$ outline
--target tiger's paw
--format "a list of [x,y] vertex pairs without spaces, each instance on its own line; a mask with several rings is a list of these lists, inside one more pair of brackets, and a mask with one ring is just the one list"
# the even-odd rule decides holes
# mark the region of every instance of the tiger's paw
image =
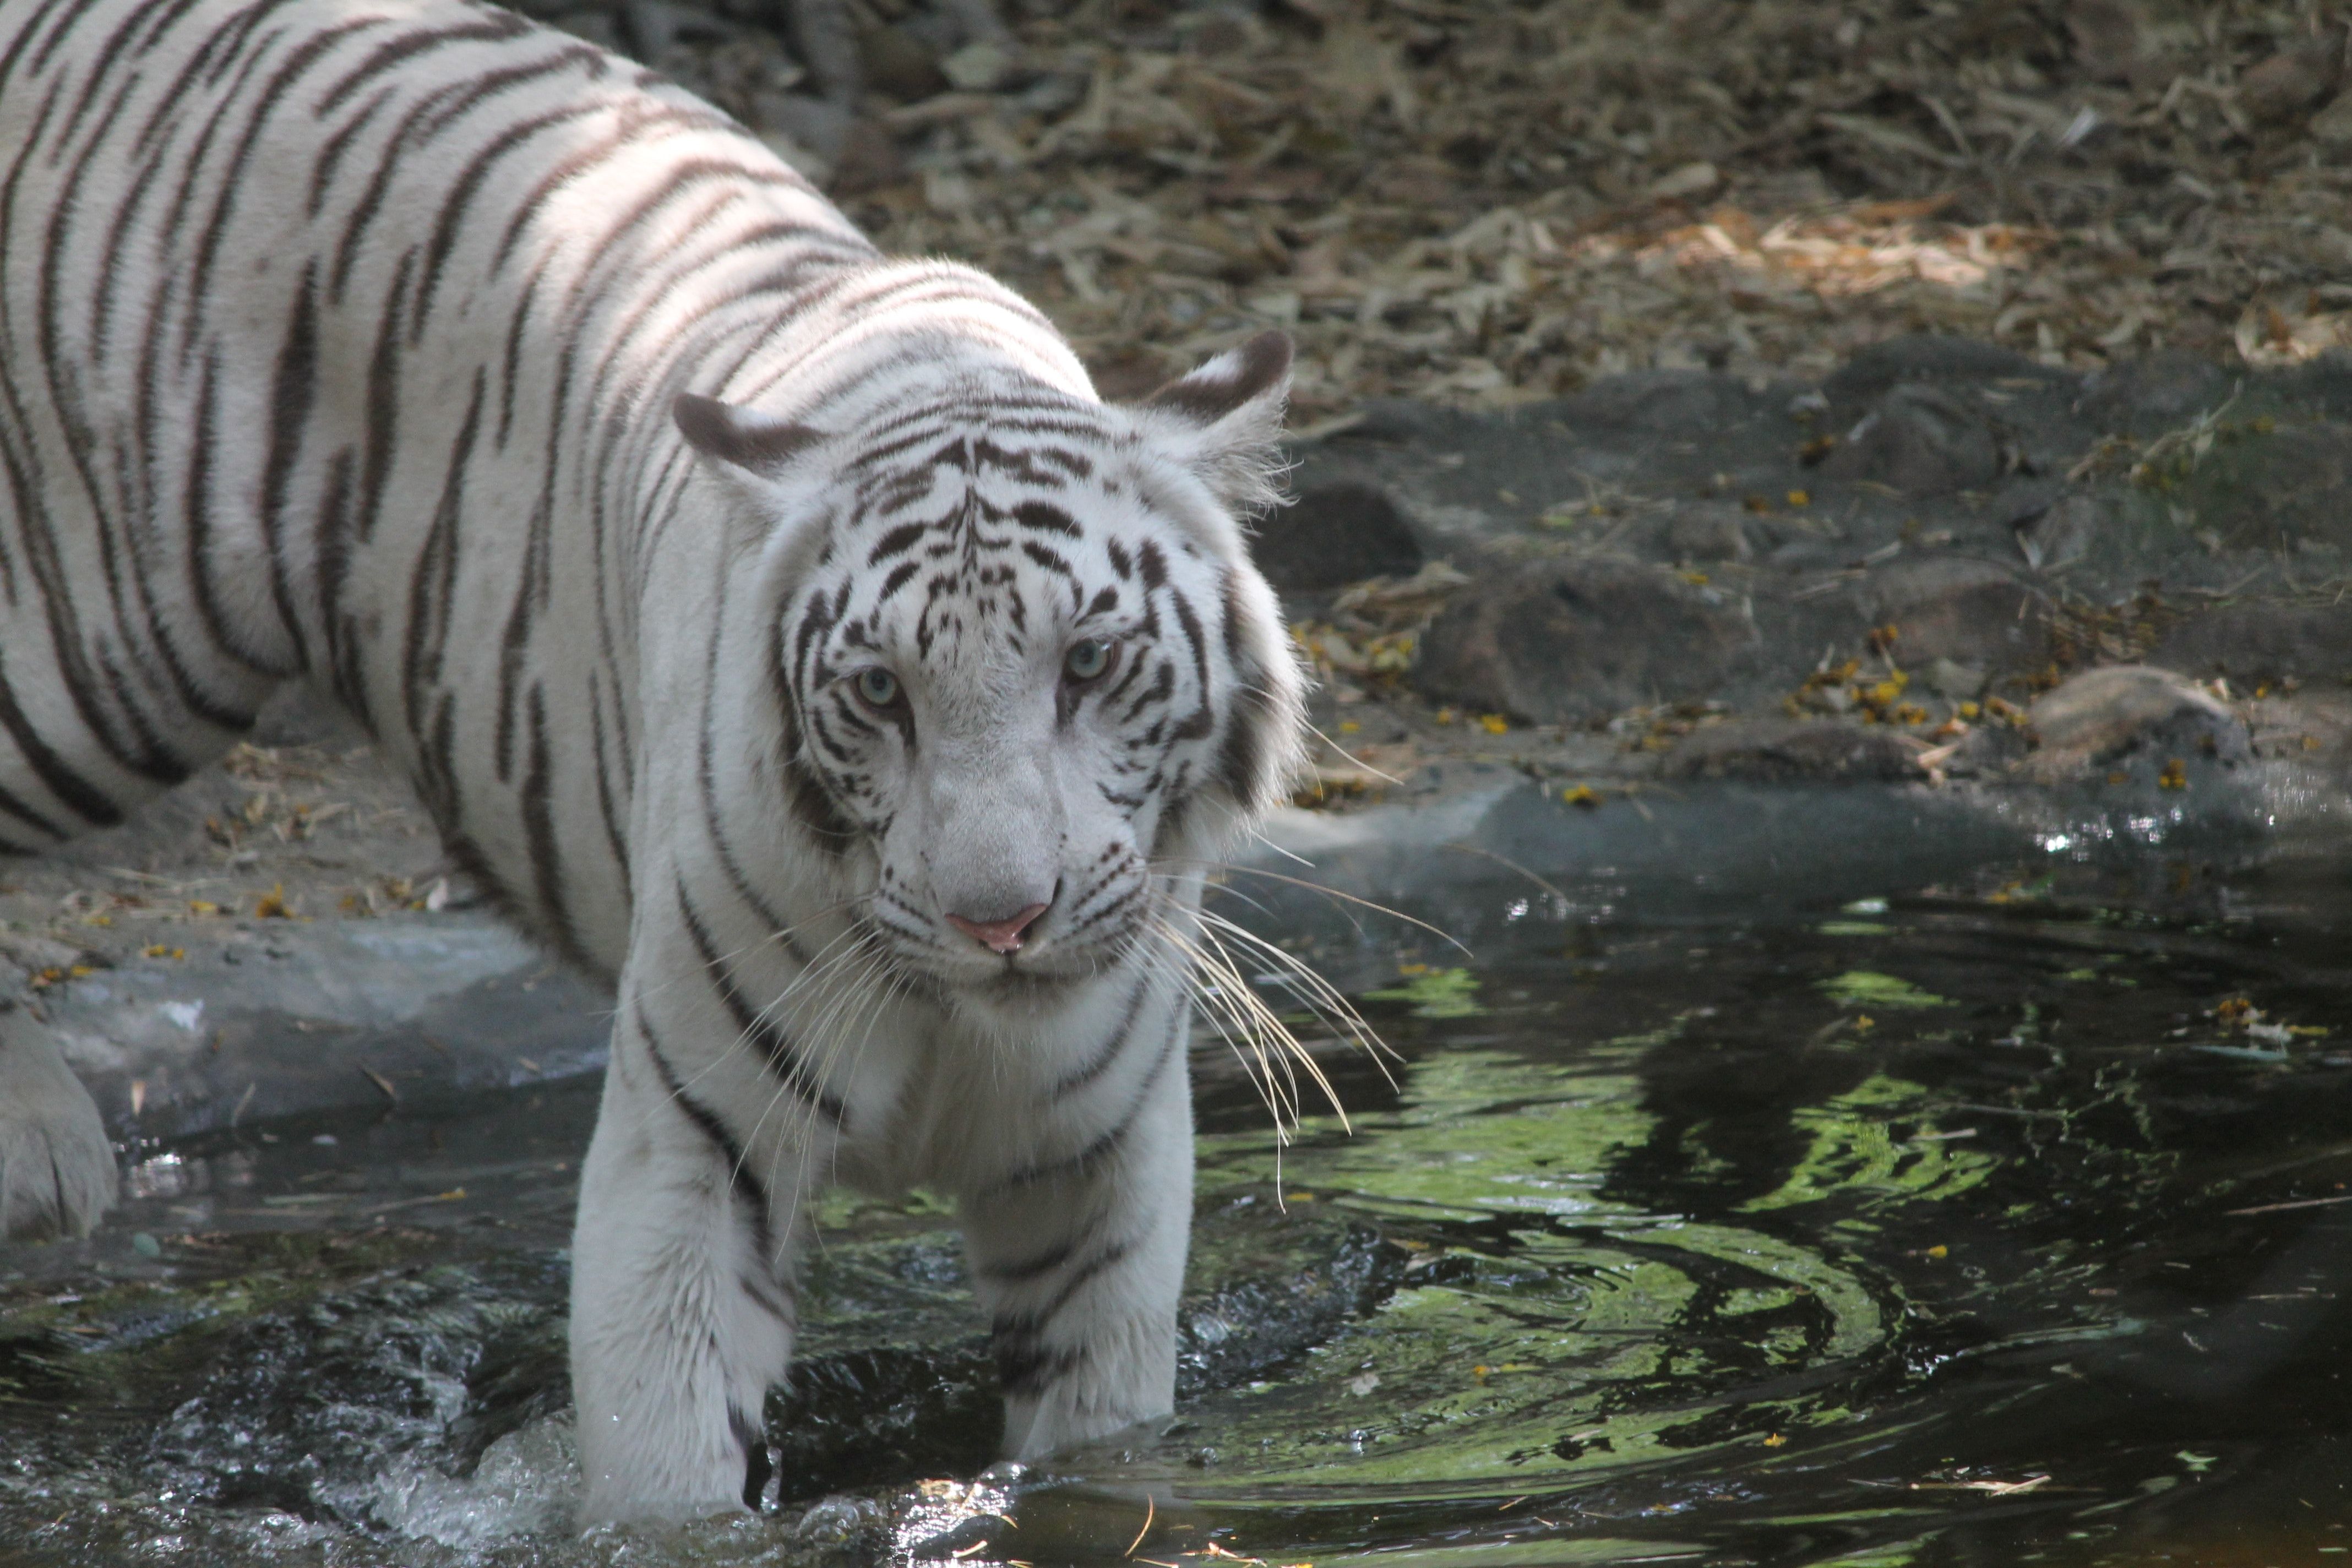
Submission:
[[0,1013],[0,1239],[33,1239],[89,1235],[116,1198],[118,1182],[114,1152],[95,1102],[67,1065],[49,1032],[20,1009]]

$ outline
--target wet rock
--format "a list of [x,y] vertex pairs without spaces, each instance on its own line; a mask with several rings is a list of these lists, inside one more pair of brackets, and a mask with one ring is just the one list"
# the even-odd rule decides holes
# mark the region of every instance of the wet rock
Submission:
[[1873,626],[1896,626],[1895,656],[1907,668],[1942,659],[1988,670],[2038,668],[2051,657],[2048,616],[2043,598],[2009,569],[1990,562],[1958,556],[1901,557],[1876,569],[1861,587],[1857,597]]
[[2086,378],[2074,409],[2104,433],[2145,437],[2181,426],[2223,403],[2231,394],[2231,378],[2221,366],[2186,351],[2168,349],[2115,364]]
[[2235,681],[2352,679],[2352,608],[2235,605],[2208,613],[2178,627],[2147,657],[2149,663],[2194,677],[2225,676]]
[[1394,1290],[1402,1275],[1402,1260],[1396,1249],[1369,1230],[1348,1228],[1329,1233],[1308,1260],[1299,1258],[1297,1237],[1262,1214],[1255,1235],[1240,1220],[1202,1234],[1202,1250],[1211,1256],[1226,1280],[1208,1292],[1188,1299],[1179,1317],[1177,1387],[1180,1402],[1212,1390],[1278,1376],[1313,1346],[1324,1342]]
[[1465,593],[1434,620],[1424,637],[1415,683],[1429,695],[1537,722],[1581,722],[1635,706],[1704,696],[1730,676],[1756,644],[1755,629],[1744,607],[1712,587],[1691,584],[1676,573],[1627,562],[1594,559],[1538,563],[1492,578]]
[[2135,753],[2200,754],[2233,764],[2251,755],[2246,727],[2225,704],[2171,672],[2144,666],[2112,666],[2080,673],[2036,700],[2031,709],[2029,729],[2034,748],[2022,771],[2039,782],[2055,784],[2077,781],[2090,770]]
[[1317,487],[1301,493],[1293,504],[1273,513],[1264,521],[1253,547],[1253,558],[1272,584],[1283,593],[1318,593],[1376,576],[1409,577],[1424,563],[1422,548],[1400,510],[1385,492],[1372,485],[1343,482]]
[[994,1516],[976,1516],[962,1521],[951,1528],[913,1543],[908,1548],[908,1556],[916,1561],[965,1558],[995,1542],[997,1538],[1010,1530],[1007,1522]]
[[793,1368],[788,1387],[772,1392],[765,1417],[770,1443],[778,1449],[779,1500],[787,1502],[861,1487],[903,1480],[910,1474],[973,1473],[995,1455],[1002,1424],[996,1374],[983,1337],[947,1345],[877,1346],[809,1358]]
[[1835,781],[1840,782],[1888,782],[1918,777],[1917,748],[1894,731],[1831,721],[1763,720],[1732,722],[1698,731],[1666,760],[1663,773],[1673,779],[1727,779],[1753,782]]
[[793,1525],[793,1534],[801,1543],[841,1548],[863,1542],[868,1536],[878,1533],[885,1521],[882,1509],[871,1499],[846,1497],[828,1497],[812,1505]]
[[[187,1496],[226,1507],[267,1507],[369,1523],[399,1489],[384,1461],[392,1454],[426,1464],[457,1457],[453,1419],[463,1409],[469,1371],[500,1341],[560,1335],[561,1280],[519,1258],[466,1265],[411,1265],[281,1310],[266,1312],[226,1331],[211,1363],[142,1443],[142,1468]],[[562,1375],[559,1358],[549,1375]]]

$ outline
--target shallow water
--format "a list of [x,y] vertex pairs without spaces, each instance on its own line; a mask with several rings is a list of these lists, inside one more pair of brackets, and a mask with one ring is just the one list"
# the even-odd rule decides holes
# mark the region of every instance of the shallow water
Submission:
[[2352,858],[2136,816],[1958,828],[1856,795],[1717,801],[1675,851],[1675,819],[1619,830],[1528,798],[1507,803],[1459,847],[1349,851],[1318,874],[1392,902],[1469,947],[1259,878],[1238,878],[1225,908],[1339,979],[1398,1051],[1393,1087],[1362,1058],[1321,1052],[1352,1118],[1314,1117],[1281,1149],[1249,1084],[1209,1038],[1197,1058],[1202,1176],[1178,1421],[1023,1474],[989,1469],[994,1394],[945,1212],[835,1198],[812,1272],[803,1371],[769,1414],[783,1462],[772,1513],[665,1534],[570,1534],[561,1316],[572,1169],[594,1106],[584,1083],[483,1098],[465,1109],[279,1123],[148,1154],[125,1214],[93,1244],[0,1252],[0,1563],[795,1563],[919,1554],[964,1563],[1163,1561],[1227,1552],[1288,1564],[1376,1553],[1398,1564],[2325,1562],[2352,1545],[2351,1309],[2338,1303],[2352,1263]]

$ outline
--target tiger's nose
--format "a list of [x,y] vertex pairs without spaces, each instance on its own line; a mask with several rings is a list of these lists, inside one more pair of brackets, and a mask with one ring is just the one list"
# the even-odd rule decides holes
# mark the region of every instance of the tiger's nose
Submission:
[[945,918],[954,927],[1000,954],[1010,954],[1022,947],[1025,931],[1050,906],[1040,901],[1028,906],[1009,917],[994,921],[975,921],[955,913],[948,913]]

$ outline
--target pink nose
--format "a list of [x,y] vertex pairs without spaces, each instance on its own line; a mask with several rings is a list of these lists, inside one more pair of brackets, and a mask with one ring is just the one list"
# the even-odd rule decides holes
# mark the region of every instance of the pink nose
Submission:
[[1024,931],[1049,908],[1046,903],[1035,903],[1005,919],[992,921],[976,921],[950,912],[946,918],[955,928],[982,943],[998,954],[1008,954],[1022,948]]

